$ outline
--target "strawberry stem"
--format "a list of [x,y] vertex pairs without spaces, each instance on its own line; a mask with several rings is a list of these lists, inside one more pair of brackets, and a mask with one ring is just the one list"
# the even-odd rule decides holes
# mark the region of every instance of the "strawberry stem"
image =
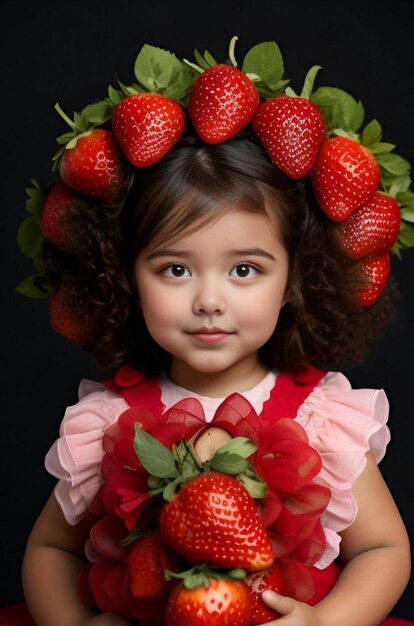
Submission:
[[229,57],[234,67],[237,67],[237,62],[235,56],[235,45],[238,39],[238,36],[233,36],[230,42],[229,49]]
[[72,129],[74,131],[80,130],[79,129],[76,125],[64,112],[61,108],[59,104],[60,103],[56,103],[54,107],[55,109],[59,114],[66,122]]

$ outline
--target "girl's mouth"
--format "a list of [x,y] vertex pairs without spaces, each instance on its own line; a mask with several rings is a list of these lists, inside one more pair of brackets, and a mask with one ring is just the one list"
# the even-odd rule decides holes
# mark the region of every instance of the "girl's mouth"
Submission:
[[219,342],[223,340],[234,333],[228,332],[218,328],[200,328],[195,331],[187,333],[192,337],[201,342],[206,343],[214,343]]

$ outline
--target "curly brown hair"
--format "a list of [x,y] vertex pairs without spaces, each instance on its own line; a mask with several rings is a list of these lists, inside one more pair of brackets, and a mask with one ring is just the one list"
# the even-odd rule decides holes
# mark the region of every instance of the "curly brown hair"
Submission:
[[249,211],[264,212],[268,203],[276,213],[290,261],[288,302],[282,307],[275,332],[258,354],[267,366],[294,372],[303,370],[308,364],[327,369],[361,362],[370,341],[379,336],[394,313],[396,288],[391,279],[375,305],[365,308],[359,304],[357,293],[362,284],[360,263],[349,258],[341,249],[337,225],[325,216],[316,203],[307,177],[298,181],[288,178],[270,161],[263,148],[248,128],[231,139],[218,145],[205,145],[189,130],[159,163],[149,167],[131,170],[129,192],[121,206],[109,207],[80,198],[67,214],[65,227],[76,248],[74,253],[61,252],[51,244],[44,244],[43,256],[46,278],[54,285],[67,283],[96,321],[98,339],[89,347],[98,363],[112,372],[126,362],[153,375],[168,367],[171,357],[152,338],[147,330],[139,308],[133,270],[135,258],[149,243],[162,244],[194,229],[235,206]]

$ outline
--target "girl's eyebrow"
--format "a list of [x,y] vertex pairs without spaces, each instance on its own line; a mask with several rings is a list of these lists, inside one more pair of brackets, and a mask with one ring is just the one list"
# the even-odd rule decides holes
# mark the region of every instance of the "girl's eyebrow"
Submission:
[[[268,258],[274,261],[276,260],[274,256],[261,248],[255,247],[253,248],[239,249],[235,250],[231,250],[228,252],[228,256],[256,256],[261,257]],[[190,253],[185,251],[168,248],[157,250],[148,255],[147,260],[151,260],[156,258],[172,256],[181,257],[189,257]]]

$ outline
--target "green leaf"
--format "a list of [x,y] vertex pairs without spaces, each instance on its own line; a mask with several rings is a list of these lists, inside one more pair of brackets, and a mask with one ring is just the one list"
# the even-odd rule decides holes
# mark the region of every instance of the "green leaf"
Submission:
[[367,147],[371,153],[375,155],[377,154],[386,153],[390,152],[396,148],[396,145],[389,143],[384,142],[380,142],[378,143],[374,143],[368,146]]
[[196,72],[185,63],[178,59],[173,53],[151,45],[145,44],[138,55],[135,64],[135,75],[139,82],[151,92],[155,92],[175,100],[180,101],[187,95],[191,88],[195,78]]
[[110,119],[113,113],[115,106],[111,101],[107,100],[103,100],[93,104],[87,105],[82,111],[82,113],[86,119],[90,124],[97,125],[101,125]]
[[414,223],[414,208],[402,208],[400,212],[401,214],[401,218],[406,221],[409,222]]
[[163,491],[163,498],[168,502],[169,502],[175,497],[178,487],[182,484],[182,480],[181,476],[179,476],[170,482],[166,485]]
[[381,127],[379,123],[376,119],[373,119],[364,129],[362,133],[362,144],[365,146],[370,146],[377,143],[381,141],[382,135],[382,131]]
[[405,207],[409,207],[413,209],[414,211],[414,195],[413,191],[403,190],[396,195],[396,199],[399,204],[404,206]]
[[357,101],[349,94],[343,90],[338,88],[325,86],[319,88],[311,95],[310,100],[314,102],[321,110],[324,116],[329,134],[335,128],[341,128],[347,131],[355,132],[361,127],[364,117],[364,109],[362,103]]
[[194,51],[194,55],[197,62],[200,67],[204,69],[208,69],[209,65],[198,50],[196,48]]
[[246,53],[241,70],[247,74],[256,74],[271,90],[275,90],[284,73],[284,65],[281,52],[275,41],[270,41],[257,44]]
[[219,472],[232,475],[236,475],[245,470],[247,466],[247,460],[237,454],[233,454],[226,452],[218,453],[217,451],[212,458],[209,463],[210,469]]
[[22,222],[18,230],[17,240],[20,251],[27,257],[32,259],[38,257],[41,251],[43,240],[38,219],[33,215],[31,215]]
[[204,58],[208,64],[209,67],[211,67],[218,64],[215,58],[208,52],[210,51],[205,50],[204,53]]
[[402,157],[400,155],[388,153],[378,154],[376,158],[379,164],[381,169],[390,174],[394,176],[403,176],[410,172],[411,168],[410,163]]
[[137,426],[134,441],[134,450],[145,469],[152,475],[161,478],[175,478],[179,475],[174,458],[171,452],[154,437]]
[[257,446],[249,439],[245,437],[235,437],[219,448],[217,450],[214,456],[217,454],[228,453],[236,454],[244,458],[246,458],[252,454],[257,450]]
[[320,69],[322,69],[320,65],[311,67],[306,76],[302,90],[300,96],[304,98],[309,99],[312,93],[316,76]]
[[46,190],[42,188],[36,179],[31,180],[33,187],[25,189],[27,197],[25,206],[26,210],[36,216],[40,217],[42,210],[46,194]]
[[414,247],[414,225],[407,222],[402,222],[400,232],[398,239],[398,245],[402,248],[409,248]]
[[262,480],[256,478],[252,478],[243,473],[238,476],[238,479],[244,486],[248,492],[253,498],[257,499],[261,499],[267,496],[268,491],[267,486]]
[[112,85],[109,85],[108,90],[108,96],[111,101],[115,106],[119,104],[123,99],[123,92],[120,90],[115,89]]
[[17,285],[15,289],[20,293],[25,296],[34,298],[39,299],[45,299],[49,298],[52,292],[52,288],[48,286],[43,277],[39,274],[35,274],[24,279]]

